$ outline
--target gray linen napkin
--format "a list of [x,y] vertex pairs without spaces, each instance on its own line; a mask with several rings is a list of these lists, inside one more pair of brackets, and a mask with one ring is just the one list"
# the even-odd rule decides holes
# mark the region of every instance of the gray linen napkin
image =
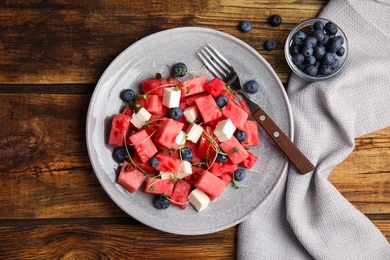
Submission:
[[390,1],[359,0],[331,0],[321,13],[320,17],[327,18],[338,24],[346,34],[349,42],[349,56],[346,66],[335,79],[313,83],[304,81],[292,74],[289,82],[288,91],[294,117],[295,131],[295,143],[317,167],[314,171],[306,175],[301,175],[291,166],[279,185],[265,202],[250,218],[238,226],[238,259],[390,259],[390,245],[380,231],[360,212],[347,201],[327,179],[332,169],[346,158],[354,148],[354,138],[390,126]]

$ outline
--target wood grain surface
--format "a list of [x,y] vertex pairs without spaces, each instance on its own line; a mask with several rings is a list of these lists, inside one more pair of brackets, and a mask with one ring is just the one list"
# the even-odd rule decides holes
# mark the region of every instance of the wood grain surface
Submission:
[[[49,1],[28,0],[22,1],[0,1],[0,121],[2,126],[0,133],[0,259],[236,259],[236,227],[213,234],[197,236],[183,236],[164,233],[150,228],[134,220],[117,207],[103,190],[94,173],[88,157],[85,139],[86,114],[93,89],[100,76],[113,59],[128,46],[147,35],[166,29],[184,26],[199,26],[223,31],[239,38],[251,45],[270,63],[285,85],[291,72],[284,59],[283,45],[289,31],[297,22],[316,16],[328,1],[251,1],[247,0],[141,1],[114,0],[110,1]],[[390,128],[386,128],[356,139],[356,147],[348,158],[334,169],[329,179],[335,186],[354,206],[368,216],[390,242]],[[236,27],[241,20],[250,20],[255,26],[250,33],[240,33]],[[266,21],[271,14],[280,14],[284,20],[280,27],[271,27]],[[267,39],[274,39],[278,45],[275,51],[265,51],[263,45]]]

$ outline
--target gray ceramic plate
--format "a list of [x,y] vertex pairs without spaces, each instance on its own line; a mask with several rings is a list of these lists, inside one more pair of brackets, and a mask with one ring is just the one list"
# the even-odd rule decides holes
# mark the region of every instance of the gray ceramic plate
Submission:
[[101,77],[92,96],[87,117],[86,130],[87,145],[90,159],[94,170],[102,186],[115,203],[130,216],[150,227],[170,233],[191,235],[211,233],[223,230],[240,223],[262,204],[278,183],[282,175],[286,172],[287,160],[259,126],[259,134],[262,145],[250,150],[260,158],[253,171],[249,171],[242,187],[235,189],[230,186],[224,191],[220,197],[210,203],[207,209],[199,213],[189,204],[185,211],[173,206],[165,210],[158,210],[153,207],[152,203],[154,196],[145,193],[140,190],[134,193],[128,192],[116,182],[119,167],[112,158],[112,148],[107,143],[111,120],[114,114],[118,113],[124,105],[118,96],[121,90],[131,87],[138,91],[142,80],[154,76],[156,72],[161,72],[163,76],[169,76],[168,66],[178,62],[185,62],[189,70],[207,73],[196,53],[209,42],[224,55],[236,69],[243,83],[251,79],[257,80],[261,86],[261,90],[253,97],[276,122],[287,136],[292,136],[292,116],[289,102],[284,88],[276,74],[268,63],[252,48],[242,41],[230,35],[211,29],[192,27],[185,27],[159,32],[139,40],[121,53],[110,65]]

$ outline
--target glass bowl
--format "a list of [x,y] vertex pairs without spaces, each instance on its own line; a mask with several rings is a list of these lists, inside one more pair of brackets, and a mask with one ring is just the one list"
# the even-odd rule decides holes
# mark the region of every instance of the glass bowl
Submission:
[[[324,62],[324,58],[321,57],[317,49],[317,55],[310,55],[310,53],[307,49],[303,50],[302,45],[298,45],[298,47],[292,45],[297,45],[297,41],[294,42],[294,35],[299,32],[304,32],[308,36],[314,32],[313,25],[318,21],[322,22],[324,25],[330,21],[326,19],[318,18],[313,19],[305,20],[294,27],[291,32],[290,32],[286,41],[284,51],[286,60],[293,72],[302,78],[311,81],[318,81],[328,79],[336,75],[344,66],[346,62],[348,54],[348,42],[346,37],[343,31],[338,25],[334,23],[337,27],[337,33],[329,37],[332,38],[340,35],[343,39],[342,45],[344,52],[342,56],[337,55],[332,51],[327,50],[326,52],[332,52],[335,56],[338,61],[338,65],[336,68],[336,63],[332,64],[326,64],[334,68],[330,70],[329,67],[323,68],[319,68]],[[302,60],[294,56],[295,63],[293,61],[293,55],[297,52],[305,53],[305,59],[302,64],[296,60]],[[309,56],[317,56],[315,63],[313,66],[317,67],[318,73],[314,75],[315,69],[313,68],[304,68],[312,65],[304,65],[313,63],[313,58],[310,60]],[[320,43],[318,45],[328,46],[329,45]],[[310,76],[307,71],[311,72]],[[329,63],[328,59],[325,63]],[[327,70],[327,73],[323,72]],[[294,64],[296,63],[299,65]]]

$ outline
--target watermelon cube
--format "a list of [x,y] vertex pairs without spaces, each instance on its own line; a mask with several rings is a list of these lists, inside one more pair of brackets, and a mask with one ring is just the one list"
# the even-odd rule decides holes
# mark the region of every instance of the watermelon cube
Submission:
[[183,209],[185,209],[187,204],[188,198],[189,195],[191,191],[192,185],[186,181],[182,179],[179,179],[176,183],[171,199],[172,206],[173,205],[177,206]]
[[125,106],[122,110],[121,114],[123,114],[131,117],[132,116],[134,112],[129,106]]
[[206,126],[199,140],[198,147],[198,156],[202,158],[206,158],[206,160],[213,160],[216,156],[217,152],[216,151],[216,146],[218,145],[219,141],[215,135],[214,136],[213,130],[210,126]]
[[139,99],[135,102],[141,106],[139,107],[144,107],[150,114],[155,115],[164,115],[168,112],[168,108],[164,106],[162,106],[162,99],[160,96],[156,95],[149,95],[144,94],[146,95],[139,95]]
[[209,171],[215,175],[219,177],[220,177],[225,174],[230,174],[230,175],[238,168],[237,164],[235,164],[230,161],[229,161],[225,163],[218,162],[214,162],[210,168]]
[[214,198],[219,196],[223,191],[226,187],[226,183],[222,180],[210,172],[206,170],[204,170],[198,177],[194,185],[197,189],[198,188],[203,191],[207,194]]
[[146,130],[142,130],[133,134],[129,137],[131,143],[135,149],[135,151],[139,156],[142,162],[145,163],[154,155],[158,152],[156,147],[153,142]]
[[209,96],[201,97],[195,100],[196,105],[198,108],[200,114],[205,124],[207,124],[218,121],[222,118],[222,114],[214,99],[211,95],[207,95]]
[[157,130],[157,131],[154,136],[154,138],[155,142],[165,147],[166,148],[172,148],[176,140],[177,135],[178,136],[184,125],[183,123],[177,121],[170,118],[165,118],[160,121],[160,125]]
[[227,154],[229,159],[235,164],[238,164],[245,160],[249,155],[248,151],[240,144],[237,139],[233,136],[232,138],[226,141],[219,144],[219,146],[223,152]]
[[200,93],[189,97],[186,97],[184,101],[188,107],[195,106],[196,106],[195,100],[201,97],[204,97],[209,95],[210,94],[206,92],[202,92],[204,93]]
[[230,89],[224,89],[221,93],[221,95],[223,95],[227,97],[229,102],[231,101],[234,102],[246,112],[249,114],[251,114],[251,113],[250,109],[248,105],[244,99],[240,99],[240,100],[241,101],[237,102],[237,97],[238,93]]
[[207,77],[205,76],[200,76],[200,77],[189,79],[178,84],[178,86],[181,91],[181,97],[182,99],[187,97],[190,96],[198,94],[204,92],[204,86],[207,82]]
[[116,114],[113,118],[111,126],[110,134],[108,143],[113,146],[122,147],[124,144],[125,138],[130,127],[130,123],[131,117],[123,114]]
[[181,161],[180,159],[170,155],[163,153],[159,152],[156,156],[159,162],[158,167],[157,165],[156,170],[164,172],[167,172],[176,173],[179,167]]
[[205,83],[204,89],[209,93],[215,98],[221,94],[221,93],[224,89],[226,85],[226,83],[220,79],[218,78],[213,78],[211,81],[206,84]]
[[224,174],[222,174],[219,178],[225,182],[227,186],[233,179],[232,174],[226,173]]
[[252,168],[254,164],[258,161],[258,159],[255,155],[248,151],[249,156],[244,160],[241,163],[243,166],[249,169]]
[[243,128],[243,127],[249,116],[250,115],[238,105],[235,102],[229,101],[222,111],[222,114],[227,118],[231,120],[236,127],[240,129]]
[[145,176],[142,172],[138,170],[132,165],[125,161],[121,168],[121,170],[118,177],[117,182],[127,190],[131,192],[134,192],[139,189],[139,188],[145,180]]
[[256,121],[252,120],[248,120],[243,126],[243,128],[239,129],[245,131],[247,135],[247,138],[242,142],[241,143],[244,147],[255,146],[260,144],[258,129],[258,124]]
[[145,190],[146,193],[157,194],[162,195],[160,194],[164,194],[170,197],[172,196],[174,187],[174,182],[171,180],[165,180],[158,178],[148,178],[146,183]]
[[136,168],[145,173],[154,173],[155,169],[154,168],[150,166],[148,162],[142,162],[138,154],[139,153],[134,153],[131,158],[133,163],[134,164]]
[[177,85],[179,83],[177,79],[173,78],[172,78],[168,80],[164,78],[150,78],[143,80],[141,83],[142,93],[147,94],[156,95],[162,97],[164,92],[164,88],[173,87]]

